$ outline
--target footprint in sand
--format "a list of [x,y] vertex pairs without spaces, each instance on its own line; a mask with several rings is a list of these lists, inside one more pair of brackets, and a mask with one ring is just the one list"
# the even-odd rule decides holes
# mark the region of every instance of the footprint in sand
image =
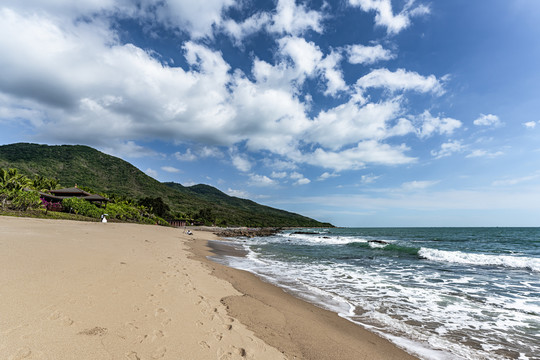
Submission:
[[65,315],[62,319],[62,324],[65,326],[70,326],[75,322],[72,319],[66,316]]
[[58,319],[61,315],[60,311],[57,310],[53,312],[48,316],[49,320],[54,320]]
[[126,358],[130,360],[141,360],[141,359],[138,355],[137,353],[132,351],[133,352],[126,353]]
[[209,349],[210,349],[210,345],[205,341],[201,341],[198,343],[202,348]]
[[164,320],[161,324],[163,326],[165,326],[169,324],[172,320],[171,318],[168,318]]
[[19,348],[15,354],[8,359],[12,360],[19,360],[27,358],[32,354],[31,349],[27,347],[22,347],[24,348]]
[[156,349],[152,356],[153,359],[159,359],[164,357],[167,350],[166,347],[161,347],[157,349]]
[[162,308],[157,308],[155,311],[155,315],[156,317],[166,312],[166,310]]
[[153,334],[151,341],[153,342],[156,341],[156,340],[164,337],[166,335],[160,330],[155,330],[154,329]]
[[240,357],[245,358],[247,355],[246,350],[243,348],[238,348],[233,346],[231,350],[223,353],[223,350],[218,350],[217,356],[219,360],[229,360],[235,358],[239,355]]

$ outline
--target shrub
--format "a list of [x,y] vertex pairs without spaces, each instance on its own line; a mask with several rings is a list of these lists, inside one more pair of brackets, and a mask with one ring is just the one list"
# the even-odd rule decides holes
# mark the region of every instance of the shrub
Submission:
[[71,198],[63,199],[62,204],[63,208],[68,212],[73,212],[80,215],[91,217],[99,218],[103,212],[103,211],[90,202],[79,198],[73,197]]
[[41,205],[41,201],[40,197],[38,193],[34,191],[27,191],[23,190],[21,191],[14,191],[11,196],[11,204],[9,207],[14,210],[25,211],[29,209],[37,208]]
[[42,198],[41,201],[43,206],[49,211],[61,212],[63,211],[63,207],[61,203],[57,202],[50,202]]

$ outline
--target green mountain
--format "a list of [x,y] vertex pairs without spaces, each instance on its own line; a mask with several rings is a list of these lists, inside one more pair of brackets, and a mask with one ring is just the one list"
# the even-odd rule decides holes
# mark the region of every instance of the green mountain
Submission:
[[16,168],[27,176],[39,175],[57,179],[65,188],[77,185],[90,188],[94,191],[111,195],[119,195],[134,199],[161,197],[170,207],[173,213],[182,213],[190,217],[202,212],[216,220],[218,224],[257,226],[332,226],[301,215],[261,205],[249,200],[229,196],[214,187],[202,184],[186,187],[176,183],[162,183],[148,176],[131,164],[119,158],[105,154],[88,146],[74,145],[53,146],[23,143],[0,146],[0,168]]

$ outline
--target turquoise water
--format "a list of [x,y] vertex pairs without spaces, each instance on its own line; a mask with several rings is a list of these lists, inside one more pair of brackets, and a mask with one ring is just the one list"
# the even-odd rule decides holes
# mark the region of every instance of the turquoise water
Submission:
[[250,271],[300,297],[336,312],[342,316],[388,338],[399,346],[424,359],[540,359],[540,228],[339,228],[335,229],[301,229],[305,234],[290,230],[271,237],[248,239],[231,239],[248,250],[248,256],[244,258],[222,256],[216,259],[230,266]]

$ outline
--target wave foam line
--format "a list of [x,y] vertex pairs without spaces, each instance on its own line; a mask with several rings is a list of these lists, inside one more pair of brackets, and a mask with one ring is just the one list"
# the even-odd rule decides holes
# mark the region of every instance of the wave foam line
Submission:
[[448,251],[425,248],[421,248],[418,253],[420,257],[428,260],[463,264],[474,265],[486,265],[501,266],[515,268],[529,269],[533,271],[540,272],[540,259],[525,257],[521,257],[505,255],[494,255],[480,254],[466,253],[458,251]]

